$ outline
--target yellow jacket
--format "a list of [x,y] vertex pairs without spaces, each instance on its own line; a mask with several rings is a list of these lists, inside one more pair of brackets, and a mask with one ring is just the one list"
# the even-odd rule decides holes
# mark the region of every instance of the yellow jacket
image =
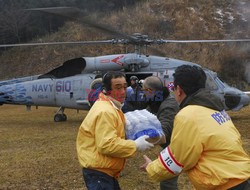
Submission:
[[125,158],[133,156],[136,151],[136,145],[134,141],[130,140],[125,140],[125,132],[124,130],[125,120],[123,112],[106,96],[104,94],[100,94],[99,99],[95,103],[88,113],[86,117],[80,126],[77,138],[77,148],[78,158],[80,163],[83,168],[95,169],[106,173],[111,176],[118,177],[120,172],[123,168],[125,163]]
[[206,107],[195,105],[189,105],[183,108],[175,117],[174,126],[170,144],[168,148],[164,149],[160,154],[157,160],[154,161],[149,164],[146,169],[150,177],[155,181],[160,181],[171,178],[179,174],[183,171],[187,171],[189,178],[196,189],[204,190],[213,189],[218,189],[223,190],[237,185],[244,181],[250,177],[250,161],[249,157],[243,149],[239,133],[232,122],[230,118],[224,110],[220,112]]

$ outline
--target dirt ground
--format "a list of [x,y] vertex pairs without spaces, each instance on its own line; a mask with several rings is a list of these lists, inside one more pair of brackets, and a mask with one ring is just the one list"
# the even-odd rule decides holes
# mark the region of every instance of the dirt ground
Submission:
[[[5,105],[0,107],[0,189],[27,189],[31,190],[60,189],[86,189],[83,184],[81,169],[78,163],[75,142],[78,129],[87,111],[81,111],[77,114],[76,110],[66,110],[68,122],[54,123],[53,118],[56,108],[39,107],[39,109],[32,108],[32,111],[25,111],[25,106],[19,106]],[[150,190],[159,189],[159,185],[149,181],[145,173],[139,170],[139,167],[143,162],[142,154],[138,153],[134,158],[128,160],[120,180],[121,188],[125,190]],[[249,130],[250,124],[250,105],[238,112],[229,112],[236,126],[241,133],[245,150],[250,154],[250,134]],[[178,182],[180,190],[187,190],[191,188],[189,181],[185,174],[181,174]],[[152,159],[156,158],[161,148],[157,147],[146,153]]]

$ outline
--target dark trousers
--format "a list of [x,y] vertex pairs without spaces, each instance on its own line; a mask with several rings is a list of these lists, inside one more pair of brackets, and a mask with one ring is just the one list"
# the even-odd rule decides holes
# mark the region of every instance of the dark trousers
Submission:
[[236,186],[229,189],[230,190],[250,190],[250,180],[246,180],[248,181],[245,181],[241,183]]
[[107,174],[96,170],[83,168],[83,176],[86,186],[88,190],[120,190],[120,187],[118,182],[115,178],[110,176]]
[[171,179],[167,180],[165,180],[160,182],[160,190],[178,190],[178,186],[177,182],[178,180],[178,176],[175,177]]

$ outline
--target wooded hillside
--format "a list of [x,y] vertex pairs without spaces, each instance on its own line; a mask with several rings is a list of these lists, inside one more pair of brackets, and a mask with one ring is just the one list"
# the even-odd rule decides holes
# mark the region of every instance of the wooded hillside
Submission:
[[[176,1],[172,0],[165,1],[161,0],[155,1],[149,0],[147,1],[137,1],[135,5],[133,1],[126,1],[122,6],[118,7],[109,5],[114,9],[106,7],[106,12],[94,11],[95,7],[94,4],[88,13],[97,23],[104,24],[116,30],[126,34],[132,34],[136,32],[149,35],[151,38],[181,40],[198,39],[225,39],[250,38],[249,12],[250,2],[246,0],[234,1],[235,0],[210,1],[180,0]],[[2,52],[0,58],[0,78],[3,79],[45,73],[71,58],[86,56],[97,56],[124,52],[125,47],[108,45],[102,46],[59,45],[57,46],[21,47],[8,49]],[[194,44],[169,44],[155,47],[163,52],[166,56],[189,61],[195,62],[218,72],[222,77],[230,82],[244,80],[245,65],[250,62],[249,51],[250,53],[250,43],[241,43],[213,44],[198,43]],[[77,23],[71,22],[67,22],[56,32],[49,32],[47,35],[37,36],[32,40],[38,42],[61,41],[96,40],[111,39],[115,37],[99,30]],[[58,5],[63,6],[55,0],[53,6]],[[114,0],[112,5],[116,5],[116,1]],[[50,17],[46,13],[43,17]],[[154,52],[148,52],[151,54],[157,54]],[[33,18],[31,13],[28,17]]]

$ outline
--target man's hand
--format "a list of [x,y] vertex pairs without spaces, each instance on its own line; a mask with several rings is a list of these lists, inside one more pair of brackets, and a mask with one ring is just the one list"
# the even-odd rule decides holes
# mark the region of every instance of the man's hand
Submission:
[[145,162],[141,167],[140,165],[140,169],[142,169],[142,170],[146,171],[146,167],[149,166],[147,165],[153,161],[150,159],[145,155],[143,155],[144,160],[145,158]]
[[144,151],[153,147],[155,146],[153,144],[148,142],[146,139],[150,138],[149,137],[148,135],[144,135],[135,140],[137,150],[142,151]]

